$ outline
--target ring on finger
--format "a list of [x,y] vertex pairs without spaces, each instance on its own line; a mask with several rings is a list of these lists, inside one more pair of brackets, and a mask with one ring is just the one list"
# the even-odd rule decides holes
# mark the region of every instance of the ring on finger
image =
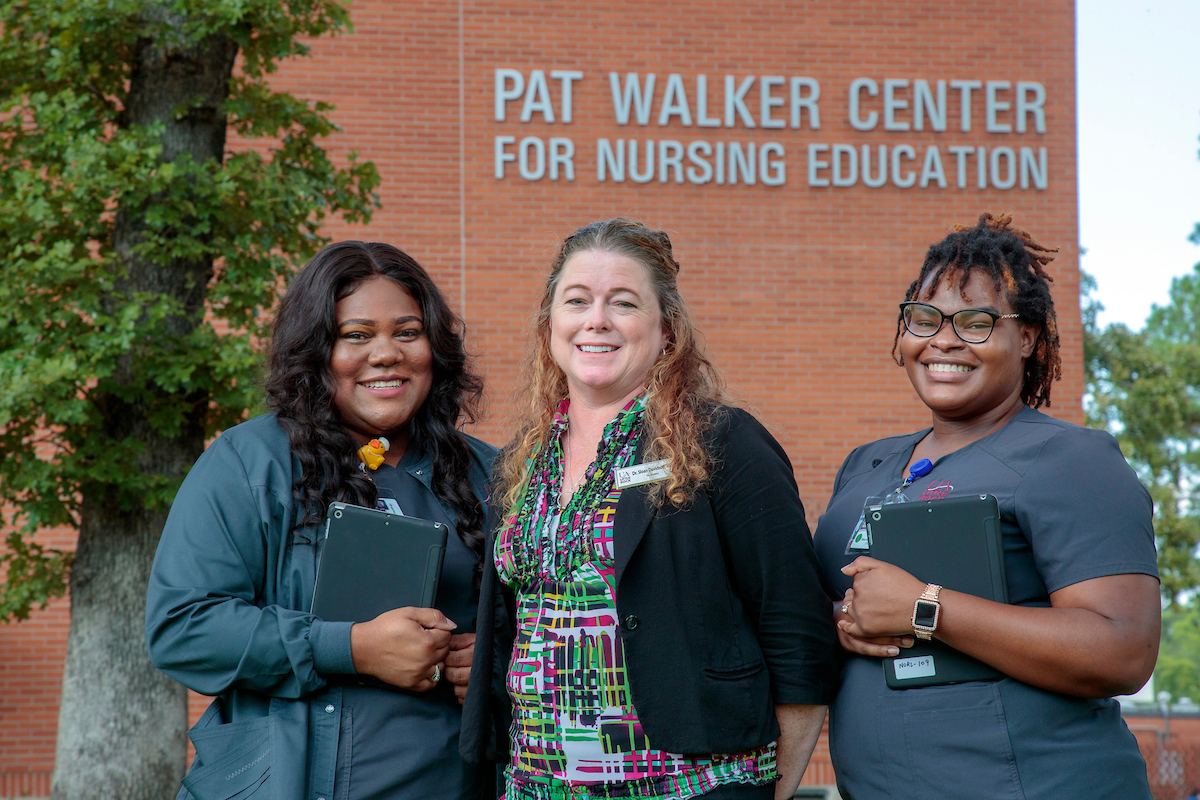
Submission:
[[438,664],[434,666],[434,671],[430,679],[432,683],[438,683],[441,678],[441,666],[442,665]]
[[850,605],[851,604],[847,603],[841,606],[841,610],[843,614],[848,614],[850,606]]

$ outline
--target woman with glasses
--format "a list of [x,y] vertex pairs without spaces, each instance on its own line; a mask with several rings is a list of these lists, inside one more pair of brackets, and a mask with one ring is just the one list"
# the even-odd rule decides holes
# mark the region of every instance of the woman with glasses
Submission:
[[[1051,384],[1060,374],[1059,337],[1046,267],[1054,253],[1011,225],[1011,218],[984,214],[974,228],[957,230],[931,247],[901,306],[893,352],[932,416],[931,428],[862,445],[849,454],[835,478],[833,497],[818,524],[816,546],[846,660],[830,720],[830,747],[840,790],[846,798],[1149,798],[1146,767],[1112,697],[1137,690],[1149,677],[1155,664],[1160,629],[1159,596],[1150,499],[1109,434],[1056,420],[1035,409],[1049,405]],[[870,539],[859,534],[867,498],[895,498],[897,488],[908,501],[989,494],[998,498],[1008,605],[949,590],[869,556]],[[995,669],[1001,678],[903,689],[887,687],[884,658],[902,655],[919,637],[935,639]]]

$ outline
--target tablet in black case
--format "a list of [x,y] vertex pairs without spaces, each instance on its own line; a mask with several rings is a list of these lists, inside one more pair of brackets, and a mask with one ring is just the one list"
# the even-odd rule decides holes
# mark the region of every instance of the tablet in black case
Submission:
[[[867,513],[872,557],[901,567],[922,581],[1003,603],[1008,602],[997,499],[991,495],[970,495],[937,500],[893,504],[869,509]],[[884,659],[885,680],[890,688],[904,688],[1003,678],[1002,673],[936,640],[928,641],[917,639],[914,647],[904,649],[899,657]]]
[[311,611],[325,621],[366,622],[387,611],[403,607],[433,607],[445,554],[448,529],[441,523],[340,503],[331,503],[327,513],[326,528]]

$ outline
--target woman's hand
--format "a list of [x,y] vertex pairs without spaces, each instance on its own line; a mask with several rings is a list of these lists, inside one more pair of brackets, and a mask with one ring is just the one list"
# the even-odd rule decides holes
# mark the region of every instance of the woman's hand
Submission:
[[[847,631],[856,623],[853,614],[854,608],[853,604],[854,592],[852,588],[847,590],[844,600],[833,603],[833,613],[839,641],[844,650],[858,655],[876,657],[891,657],[899,655],[900,648],[912,647],[914,643],[914,636],[857,637]],[[841,611],[844,606],[848,611]]]
[[[1157,654],[1160,629],[1158,581],[1151,575],[1121,574],[1081,581],[1050,593],[1050,608],[1002,604],[946,589],[938,596],[941,606],[936,639],[1009,675],[1039,688],[1082,697],[1109,697],[1136,691],[1151,675]],[[913,604],[926,585],[906,571],[869,557],[860,557],[841,570],[855,581],[837,611],[846,604],[848,613],[836,617],[840,642],[848,650],[870,656],[879,653],[868,646],[891,637],[910,635]]]
[[452,635],[449,645],[450,650],[445,660],[446,669],[445,677],[454,687],[454,692],[461,706],[465,700],[470,673],[476,634],[472,633]]
[[781,731],[776,744],[777,779],[774,796],[776,800],[789,800],[793,797],[808,764],[820,734],[826,713],[827,706],[779,704],[774,706],[776,716]]
[[[843,633],[855,639],[873,642],[880,640],[910,638],[909,644],[896,646],[911,646],[912,625],[911,620],[914,604],[921,595],[926,585],[904,570],[882,561],[861,555],[850,564],[842,568],[842,572],[855,581],[837,610],[847,607],[847,613],[836,619],[840,640]],[[882,655],[897,655],[888,651]]]
[[369,622],[354,624],[351,629],[351,646],[354,665],[358,673],[373,676],[390,684],[415,691],[427,691],[437,684],[432,679],[436,667],[439,672],[445,669],[444,661],[450,651],[451,633],[457,625],[436,609],[405,607],[383,613]]

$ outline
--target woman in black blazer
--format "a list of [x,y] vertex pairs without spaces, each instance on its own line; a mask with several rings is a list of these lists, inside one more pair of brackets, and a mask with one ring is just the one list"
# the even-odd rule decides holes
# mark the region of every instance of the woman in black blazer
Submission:
[[790,798],[807,764],[836,683],[835,638],[790,463],[782,448],[750,414],[724,405],[720,379],[704,354],[675,283],[678,269],[667,234],[618,218],[582,227],[562,242],[539,309],[525,423],[498,463],[489,548],[496,570],[484,573],[475,653],[460,745],[469,760],[509,755],[504,782],[508,800],[592,797]]

